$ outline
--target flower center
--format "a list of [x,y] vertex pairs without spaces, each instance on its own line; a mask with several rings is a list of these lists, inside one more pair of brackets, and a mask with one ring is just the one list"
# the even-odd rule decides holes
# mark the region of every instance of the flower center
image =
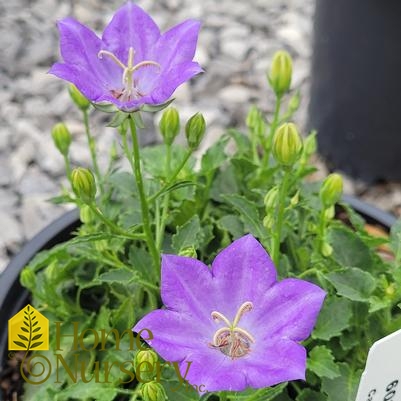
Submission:
[[210,345],[215,348],[220,350],[223,354],[235,359],[247,355],[251,349],[251,344],[255,342],[253,336],[247,331],[237,326],[239,325],[240,320],[244,314],[252,310],[253,306],[252,302],[246,301],[239,308],[233,321],[231,323],[228,318],[221,313],[216,311],[212,311],[211,315],[214,321],[219,322],[223,322],[227,325],[217,330],[213,337],[213,341]]
[[101,60],[105,56],[109,57],[112,61],[116,63],[123,70],[122,79],[123,90],[112,90],[113,96],[124,101],[128,101],[142,97],[146,95],[140,91],[137,87],[137,83],[133,77],[134,72],[144,67],[150,66],[154,66],[158,68],[159,72],[161,68],[160,64],[154,61],[146,60],[140,62],[134,65],[134,59],[135,53],[134,49],[131,47],[129,48],[127,64],[125,65],[116,55],[109,51],[105,50],[99,51],[98,56]]

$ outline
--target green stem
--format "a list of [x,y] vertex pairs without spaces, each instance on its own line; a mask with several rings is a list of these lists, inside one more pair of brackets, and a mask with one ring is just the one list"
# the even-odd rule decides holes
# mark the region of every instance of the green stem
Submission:
[[325,233],[326,229],[326,213],[325,215],[326,210],[323,206],[322,208],[319,215],[319,222],[317,234],[318,234],[317,249],[318,252],[321,252],[322,246],[324,242]]
[[281,237],[283,222],[285,208],[286,198],[291,176],[291,169],[286,167],[284,175],[279,191],[277,206],[276,222],[272,240],[272,259],[277,267],[279,263],[280,251]]
[[63,155],[65,165],[65,169],[67,177],[71,187],[72,188],[71,168],[70,159],[69,161],[68,155]]
[[[160,253],[162,246],[164,237],[164,233],[166,225],[169,205],[170,199],[170,191],[164,197],[162,208],[162,214],[160,220],[159,230],[156,234],[156,247]],[[165,167],[166,171],[166,175],[168,178],[170,174],[171,164],[171,145],[166,144],[166,160]]]
[[275,107],[272,121],[270,125],[270,129],[264,146],[265,152],[263,159],[263,165],[267,165],[269,160],[271,150],[272,146],[273,137],[279,122],[280,111],[281,105],[281,101],[282,97],[277,95],[276,100]]
[[89,208],[100,218],[100,220],[114,232],[117,234],[121,235],[134,240],[143,239],[143,235],[141,234],[132,234],[122,229],[111,221],[105,216],[103,214],[98,208],[95,204],[88,204]]
[[148,203],[152,202],[157,198],[171,185],[172,185],[178,175],[185,165],[192,154],[193,150],[191,149],[190,148],[184,158],[180,164],[169,178],[166,184],[158,191],[150,197],[147,199]]
[[133,171],[135,177],[139,195],[141,207],[143,227],[146,238],[146,241],[153,261],[154,267],[158,277],[160,276],[159,266],[160,264],[160,256],[155,244],[151,228],[148,201],[145,193],[141,168],[139,146],[135,123],[133,118],[131,115],[128,119],[132,138],[132,156],[129,153],[125,138],[124,150],[125,150]]
[[86,110],[83,110],[83,115],[85,130],[86,135],[90,152],[94,173],[101,193],[103,193],[103,184],[101,175],[97,160],[96,147],[95,139],[94,138],[91,134],[90,130],[88,110],[84,109]]

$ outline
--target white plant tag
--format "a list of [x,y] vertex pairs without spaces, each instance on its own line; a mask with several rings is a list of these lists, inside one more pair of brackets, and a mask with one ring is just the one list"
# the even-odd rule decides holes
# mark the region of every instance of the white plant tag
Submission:
[[401,329],[375,342],[369,351],[365,370],[362,375],[358,390],[356,401],[401,401]]

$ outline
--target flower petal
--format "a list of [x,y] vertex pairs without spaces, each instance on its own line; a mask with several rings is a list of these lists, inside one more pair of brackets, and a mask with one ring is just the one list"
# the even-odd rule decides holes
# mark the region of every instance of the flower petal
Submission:
[[326,293],[319,287],[309,282],[302,280],[292,278],[283,280],[275,285],[268,291],[258,307],[244,317],[245,327],[252,327],[254,335],[268,340],[274,337],[288,338],[297,341],[301,341],[307,338],[310,334],[315,324],[319,312],[322,306]]
[[305,379],[306,361],[306,351],[304,347],[290,340],[282,339],[277,341],[266,341],[256,344],[249,355],[234,362],[239,362],[242,368],[246,373],[248,386],[255,388],[261,388],[271,386],[283,382],[292,380]]
[[189,318],[193,319],[193,324],[210,326],[214,329],[214,324],[211,318],[211,313],[216,307],[214,296],[217,290],[212,287],[214,286],[211,272],[207,266],[201,262],[193,258],[170,255],[162,255],[161,280],[162,284],[161,295],[164,305],[168,308],[175,311],[186,314]]
[[195,54],[200,27],[200,22],[196,20],[188,20],[172,28],[166,32],[160,37],[153,50],[154,60],[159,63],[167,70],[176,65],[185,62],[192,61]]
[[159,104],[163,103],[168,100],[179,85],[190,79],[195,75],[203,71],[199,64],[195,62],[189,61],[191,62],[186,62],[176,65],[167,71],[163,71],[156,82],[147,83],[152,85],[154,89],[151,93],[151,98],[155,104]]
[[[65,64],[72,66],[76,69],[93,76],[93,79],[98,81],[103,86],[115,87],[121,84],[122,71],[111,60],[103,59],[99,59],[98,54],[101,48],[101,40],[88,28],[72,18],[66,18],[58,22],[58,26],[60,37],[60,51]],[[83,92],[83,88],[78,88]]]
[[135,64],[148,58],[149,53],[160,36],[160,30],[150,16],[142,9],[128,0],[127,5],[122,6],[114,15],[111,21],[105,29],[102,37],[103,43],[103,47],[117,56],[122,63],[126,64],[130,46],[135,50]]
[[246,301],[251,301],[255,305],[259,304],[264,295],[276,281],[276,271],[272,261],[267,253],[259,242],[251,235],[247,235],[235,241],[217,255],[212,265],[212,272],[220,292],[219,311],[226,315],[230,320],[234,319],[235,314],[240,306]]
[[134,326],[133,331],[138,332],[143,329],[147,329],[151,331],[153,336],[152,340],[146,342],[157,351],[163,359],[170,361],[180,361],[193,352],[192,349],[197,349],[202,346],[207,347],[213,333],[203,333],[199,325],[183,314],[168,310],[155,310],[144,317]]

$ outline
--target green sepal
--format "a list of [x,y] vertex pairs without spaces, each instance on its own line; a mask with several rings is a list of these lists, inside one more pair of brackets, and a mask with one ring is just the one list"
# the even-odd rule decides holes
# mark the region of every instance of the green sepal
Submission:
[[147,112],[157,112],[162,110],[169,106],[175,99],[176,98],[173,98],[163,103],[155,105],[146,104],[141,107],[141,110]]
[[127,113],[122,111],[116,111],[114,115],[110,122],[107,125],[107,127],[112,127],[116,128],[120,127],[129,116],[130,114]]

